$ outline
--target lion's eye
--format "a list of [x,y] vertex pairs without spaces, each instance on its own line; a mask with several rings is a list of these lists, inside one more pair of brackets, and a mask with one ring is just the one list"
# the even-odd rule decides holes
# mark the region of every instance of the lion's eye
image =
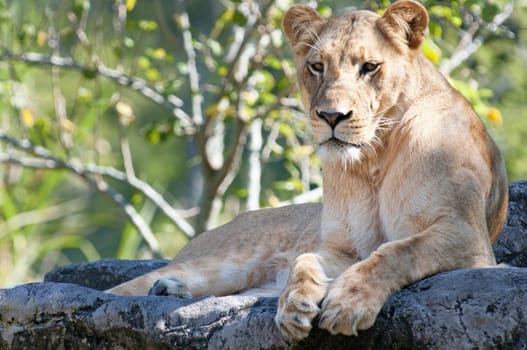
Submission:
[[369,61],[371,62],[366,62],[362,65],[361,70],[361,74],[375,73],[380,67],[380,63]]
[[309,63],[308,66],[307,66],[310,72],[315,75],[318,75],[322,73],[324,69],[324,67],[323,63],[319,62],[315,62],[313,63]]

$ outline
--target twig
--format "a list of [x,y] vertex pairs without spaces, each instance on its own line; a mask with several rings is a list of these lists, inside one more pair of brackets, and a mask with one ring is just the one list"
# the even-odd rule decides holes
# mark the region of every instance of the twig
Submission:
[[262,136],[262,126],[263,124],[262,119],[256,119],[251,123],[249,130],[250,135],[249,156],[248,183],[247,187],[248,191],[247,204],[247,209],[250,210],[258,209],[260,205],[261,177],[261,151],[263,143]]
[[201,104],[202,106],[203,97],[200,91],[199,76],[196,61],[196,55],[193,43],[192,34],[190,31],[190,24],[188,14],[184,9],[184,2],[181,0],[177,2],[181,9],[176,18],[176,22],[182,31],[183,43],[184,49],[187,56],[187,60],[189,80],[190,90],[192,102],[192,119],[195,125],[202,125],[204,121]]
[[[481,35],[474,37],[476,30],[464,32],[465,36],[449,59],[444,60],[439,69],[443,74],[448,75],[479,49],[484,41]],[[512,15],[514,7],[514,1],[512,0],[504,6],[503,11],[494,16],[493,21],[487,25],[493,32]]]
[[138,92],[155,103],[170,111],[177,118],[182,122],[182,126],[186,129],[189,134],[193,133],[195,126],[193,121],[187,113],[182,109],[183,101],[178,97],[174,95],[164,96],[148,85],[144,79],[126,75],[114,69],[107,67],[103,64],[99,63],[94,67],[89,67],[75,62],[72,58],[56,56],[57,55],[49,56],[43,55],[39,53],[30,52],[21,54],[15,54],[3,47],[0,56],[0,61],[17,61],[29,64],[54,67],[77,70],[87,76],[92,76],[99,75],[111,80],[120,85],[129,87],[133,90]]
[[[218,103],[224,95],[229,82],[232,81],[232,78],[236,70],[236,67],[249,40],[256,27],[261,24],[266,17],[265,15],[261,15],[251,23],[248,24],[247,28],[244,29],[244,34],[242,40],[238,42],[236,40],[232,45],[238,44],[236,50],[230,63],[228,71],[223,80],[222,86],[220,91],[217,95],[216,103]],[[267,1],[263,6],[261,12],[263,14],[267,13],[271,7],[274,1]]]
[[33,158],[14,157],[7,154],[0,154],[0,162],[7,163],[18,164],[25,167],[56,169],[64,169],[69,170],[83,179],[100,192],[109,196],[114,202],[120,206],[143,237],[153,252],[159,253],[159,245],[157,241],[149,227],[133,206],[129,204],[121,194],[115,192],[105,181],[101,180],[96,181],[89,176],[90,174],[82,164],[74,164],[71,162],[64,161],[55,157],[45,148],[33,144],[28,140],[19,140],[9,136],[0,129],[0,139],[10,144],[16,148],[23,150],[43,159]]
[[301,194],[294,197],[290,200],[280,202],[277,206],[284,206],[294,204],[306,203],[313,202],[317,202],[321,201],[323,194],[322,187],[317,187],[317,188]]
[[[0,129],[0,140],[4,140],[15,147],[31,153],[39,158],[19,157],[15,157],[5,154],[0,153],[0,162],[18,164],[25,167],[31,168],[54,169],[66,169],[86,179],[88,174],[92,174],[102,176],[106,176],[111,178],[128,184],[145,195],[150,200],[186,235],[190,238],[194,236],[195,232],[191,225],[165,200],[163,196],[148,184],[134,176],[129,176],[125,173],[114,168],[101,166],[94,164],[74,164],[60,160],[52,156],[49,151],[39,146],[34,145],[27,140],[17,140],[7,135]],[[89,180],[94,181],[94,180],[88,177]]]
[[[51,78],[53,99],[57,123],[57,128],[59,143],[67,154],[73,145],[73,140],[71,136],[71,122],[67,119],[66,102],[61,90],[61,81],[59,67],[51,67]],[[51,9],[47,8],[45,12],[49,22],[48,33],[49,34],[48,45],[52,49],[53,55],[57,55],[60,50],[60,39],[56,32],[53,22],[53,17],[54,13]]]
[[226,158],[221,168],[216,173],[214,177],[218,184],[217,192],[219,196],[223,195],[234,178],[236,171],[239,167],[243,148],[245,144],[246,130],[247,130],[246,123],[240,119],[237,119],[231,146]]

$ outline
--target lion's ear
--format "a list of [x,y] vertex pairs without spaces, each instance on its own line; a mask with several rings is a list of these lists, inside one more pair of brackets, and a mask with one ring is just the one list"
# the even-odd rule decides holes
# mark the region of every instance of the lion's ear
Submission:
[[396,47],[400,52],[407,52],[406,47],[416,51],[420,46],[422,42],[424,34],[427,28],[429,19],[425,7],[416,1],[410,0],[400,0],[388,7],[383,15],[377,22],[378,27],[383,33]]
[[305,5],[296,5],[292,7],[285,13],[283,21],[283,27],[285,32],[291,43],[293,49],[297,55],[305,55],[310,47],[314,46],[322,27],[326,21],[317,11]]

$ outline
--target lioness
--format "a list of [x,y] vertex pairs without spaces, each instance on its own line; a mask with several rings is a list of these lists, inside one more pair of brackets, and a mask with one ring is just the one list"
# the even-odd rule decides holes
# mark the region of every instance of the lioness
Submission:
[[309,204],[244,213],[230,223],[201,235],[187,245],[168,266],[111,289],[113,294],[167,294],[182,296],[222,295],[241,292],[258,293],[280,286],[280,279],[285,281],[279,301],[276,322],[282,333],[295,340],[308,336],[314,318],[318,316],[318,326],[334,334],[352,335],[371,326],[384,303],[391,293],[424,277],[446,270],[495,265],[491,244],[498,236],[506,215],[507,183],[503,161],[496,146],[469,104],[419,51],[428,22],[427,11],[417,1],[403,0],[388,7],[382,16],[366,11],[355,11],[327,20],[314,10],[304,5],[293,6],[285,15],[283,25],[295,53],[298,83],[323,165],[323,205]]

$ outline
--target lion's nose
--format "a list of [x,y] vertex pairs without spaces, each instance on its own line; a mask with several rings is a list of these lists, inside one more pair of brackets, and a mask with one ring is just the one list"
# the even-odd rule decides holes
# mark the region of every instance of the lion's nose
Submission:
[[352,115],[352,111],[349,111],[345,114],[341,112],[316,111],[317,116],[321,119],[324,120],[333,130],[337,125],[337,124],[345,120],[349,119]]

